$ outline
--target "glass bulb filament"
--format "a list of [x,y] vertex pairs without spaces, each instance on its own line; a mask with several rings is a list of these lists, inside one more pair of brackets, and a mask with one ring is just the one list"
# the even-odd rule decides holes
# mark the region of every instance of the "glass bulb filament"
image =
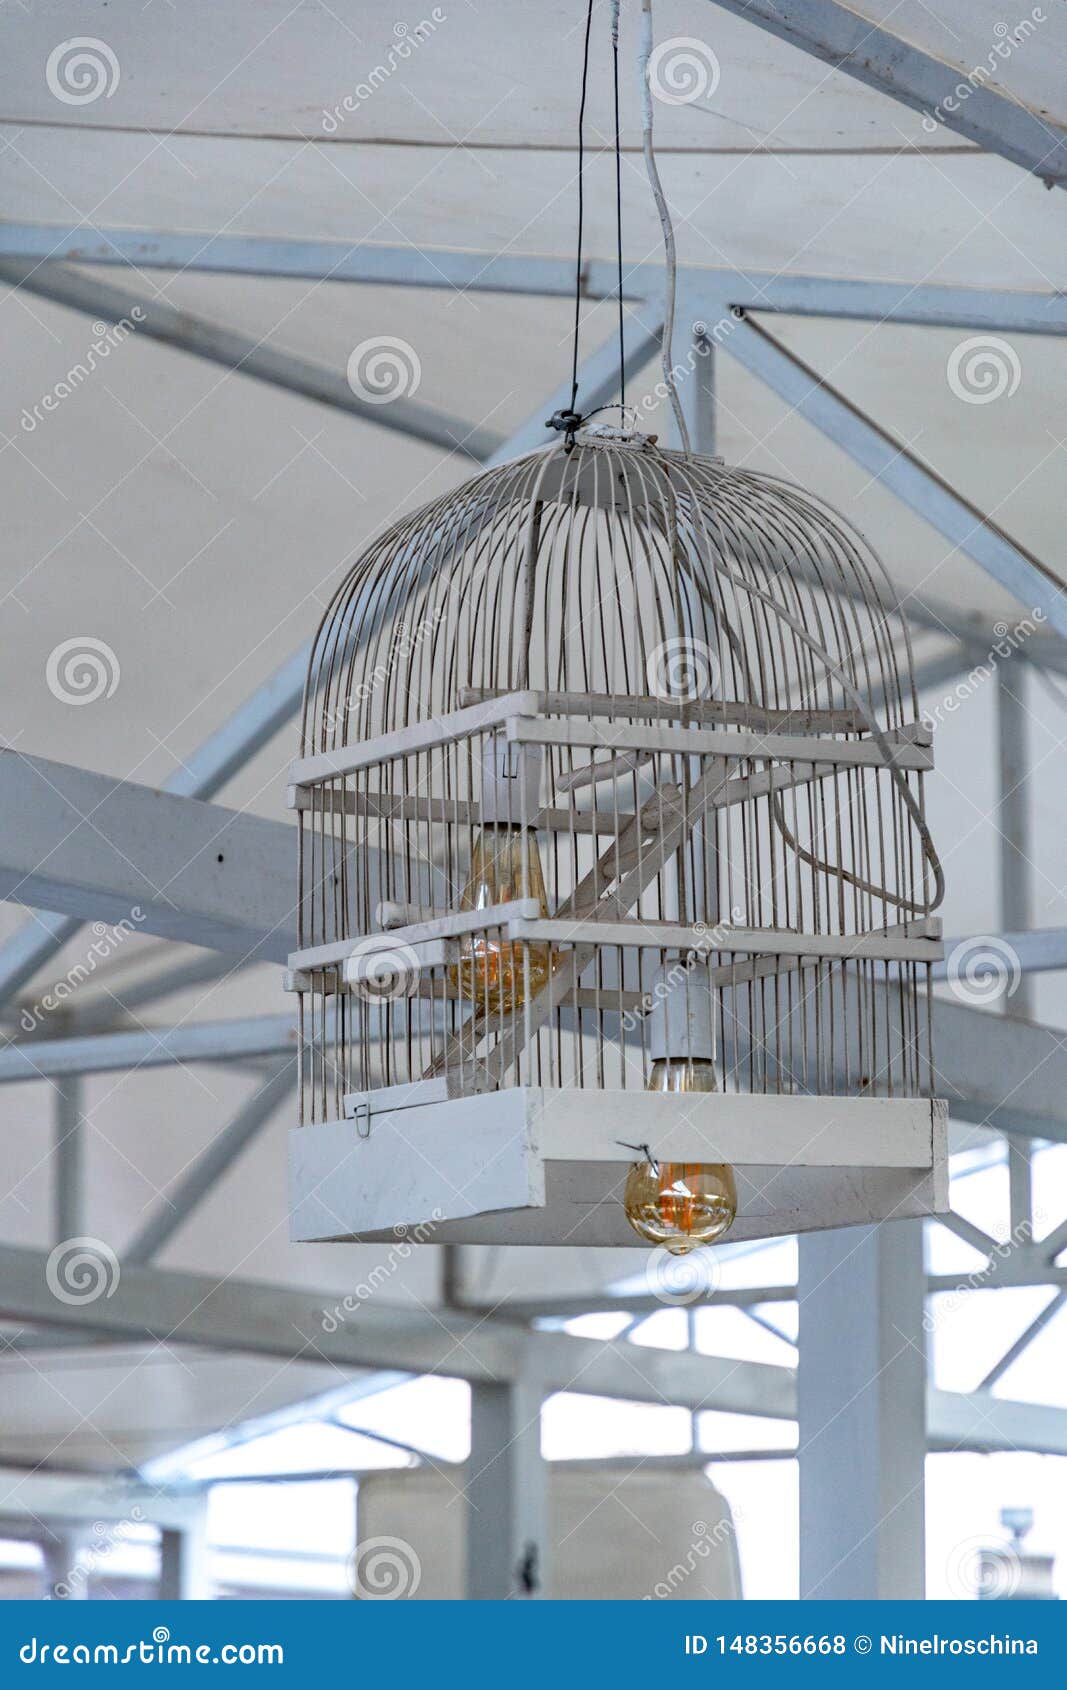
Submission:
[[[510,1013],[521,1008],[529,995],[535,995],[546,982],[551,971],[549,945],[506,940],[491,931],[471,935],[462,942],[459,961],[449,972],[453,988],[483,1012]],[[520,899],[536,899],[541,914],[548,917],[548,902],[536,835],[531,829],[495,823],[484,827],[472,850],[470,869],[460,901],[460,910],[479,910]]]
[[[631,1167],[626,1183],[623,1200],[627,1220],[640,1237],[650,1244],[664,1247],[672,1254],[683,1255],[700,1246],[717,1242],[727,1234],[737,1213],[736,1184],[732,1168],[725,1164],[662,1162],[653,1156]],[[699,1058],[665,1059],[653,1061],[646,1090],[653,1092],[709,1093],[718,1090],[714,1063]]]
[[694,1164],[644,1161],[630,1168],[623,1199],[627,1220],[641,1238],[652,1245],[663,1246],[672,1254],[683,1255],[695,1248],[716,1242],[724,1237],[735,1219],[737,1206],[736,1186],[732,1169],[725,1164]]

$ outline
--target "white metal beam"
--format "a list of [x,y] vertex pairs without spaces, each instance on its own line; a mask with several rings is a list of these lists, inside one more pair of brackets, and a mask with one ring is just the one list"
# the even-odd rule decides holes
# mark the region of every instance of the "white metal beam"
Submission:
[[293,895],[296,835],[292,827],[8,750],[0,751],[0,897],[83,918],[128,923],[131,931],[150,933],[247,957],[284,961],[295,942]]
[[[163,791],[173,795],[209,799],[288,722],[300,705],[310,654],[310,642],[301,647],[255,690],[246,702],[195,751],[189,755],[164,785]],[[35,913],[0,949],[0,1005],[26,984],[81,927],[80,917],[44,910]]]
[[359,1301],[346,1319],[326,1319],[344,1299],[344,1290],[314,1290],[124,1265],[112,1291],[89,1306],[71,1306],[52,1295],[46,1274],[47,1252],[0,1244],[0,1317],[89,1334],[106,1333],[124,1340],[198,1345],[218,1350],[332,1364],[339,1368],[394,1368],[413,1373],[435,1373],[480,1382],[537,1381],[544,1392],[573,1391],[622,1399],[788,1418],[794,1404],[792,1371],[781,1367],[579,1338],[486,1321],[485,1317]]
[[1032,108],[999,83],[978,76],[965,65],[948,63],[839,0],[712,0],[718,7],[751,23],[933,120],[981,147],[1037,175],[1047,186],[1067,184],[1067,134],[1045,114]]
[[1016,1451],[1067,1455],[1067,1411],[1055,1406],[1004,1399],[989,1392],[957,1393],[935,1390],[930,1393],[928,1408],[928,1434],[930,1449],[937,1451],[969,1450],[977,1452]]
[[1067,1301],[1067,1289],[1061,1288],[1053,1294],[1039,1314],[1031,1321],[982,1378],[977,1387],[978,1391],[990,1391],[1030,1345],[1061,1311]]
[[[1020,970],[1023,975],[1067,970],[1067,928],[1052,928],[1002,932],[991,936],[1017,957]],[[959,947],[974,943],[968,935],[944,940],[945,959],[933,965],[932,973],[935,980],[945,979],[953,953]]]
[[105,1477],[47,1470],[0,1467],[0,1516],[7,1520],[51,1521],[90,1525],[96,1522],[138,1519],[138,1510],[146,1523],[180,1531],[194,1525],[202,1512],[202,1504],[195,1495],[171,1493],[159,1485],[144,1483],[123,1474],[109,1474]]
[[138,336],[156,340],[244,375],[328,405],[367,422],[481,462],[501,445],[501,436],[400,395],[384,406],[360,399],[340,371],[314,363],[220,323],[205,320],[146,291],[127,290],[58,263],[38,264],[0,259],[0,279],[26,291],[111,324],[133,322]]
[[294,1054],[298,1037],[292,1013],[278,1015],[181,1024],[175,1027],[94,1034],[66,1039],[32,1039],[0,1047],[0,1083],[60,1078],[78,1074],[95,1074],[184,1063],[222,1061]]
[[938,1092],[948,1098],[951,1117],[1021,1135],[1060,1141],[1067,1139],[1065,1100],[1067,1096],[1067,1044],[1062,1031],[980,1010],[966,1004],[935,997],[932,1006],[933,1034]]
[[[249,274],[450,290],[499,292],[573,298],[574,267],[572,259],[465,249],[379,245],[224,234],[207,237],[168,229],[122,228],[8,222],[0,225],[0,259]],[[679,294],[735,304],[745,309],[1022,333],[1067,334],[1067,299],[1062,292],[992,289],[684,266],[679,270]],[[623,287],[626,299],[651,300],[663,296],[664,272],[660,264],[629,266]],[[583,292],[590,299],[613,297],[616,284],[615,261],[594,258],[584,267]]]
[[296,1080],[295,1059],[283,1059],[228,1124],[190,1165],[140,1228],[123,1253],[123,1261],[142,1265],[154,1259],[203,1199],[212,1192],[248,1144],[267,1123],[282,1103],[292,1095]]
[[881,428],[759,325],[746,318],[724,343],[727,350],[789,405],[1010,592],[1028,611],[1040,610],[1053,630],[1067,638],[1067,599],[1061,582],[1045,565],[1018,544],[889,433]]

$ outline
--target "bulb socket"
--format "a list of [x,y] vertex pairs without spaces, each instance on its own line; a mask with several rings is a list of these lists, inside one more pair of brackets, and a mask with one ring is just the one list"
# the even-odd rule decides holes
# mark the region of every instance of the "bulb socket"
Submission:
[[679,959],[657,969],[650,987],[652,1006],[649,1017],[649,1053],[652,1061],[713,1061],[715,1053],[713,988],[707,963]]
[[543,749],[541,745],[511,742],[501,733],[486,735],[482,748],[481,819],[483,825],[534,828],[540,809],[540,796]]

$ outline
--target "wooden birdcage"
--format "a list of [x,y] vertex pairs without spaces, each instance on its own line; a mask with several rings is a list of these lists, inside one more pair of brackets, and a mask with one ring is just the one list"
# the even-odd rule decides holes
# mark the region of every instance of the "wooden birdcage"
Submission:
[[[923,775],[932,767],[931,734],[919,717],[906,629],[880,565],[858,534],[812,495],[780,480],[667,449],[632,431],[586,427],[572,440],[495,468],[402,521],[368,548],[335,595],[315,639],[289,799],[300,819],[299,944],[288,979],[300,1002],[302,1119],[290,1136],[294,1239],[409,1237],[484,1243],[637,1244],[619,1200],[636,1152],[653,1163],[733,1166],[739,1202],[731,1239],[935,1212],[945,1207],[945,1109],[933,1097],[928,995],[930,965],[939,958],[941,874],[923,815]],[[672,1084],[671,1064],[713,1071],[714,1090]],[[648,1090],[652,1065],[666,1063],[667,1083]]]

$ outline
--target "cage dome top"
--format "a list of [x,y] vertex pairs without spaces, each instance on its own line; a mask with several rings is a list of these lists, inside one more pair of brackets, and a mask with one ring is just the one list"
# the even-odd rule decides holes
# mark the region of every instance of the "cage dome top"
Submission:
[[561,442],[490,470],[401,520],[368,547],[337,590],[318,630],[311,659],[303,728],[307,755],[380,734],[488,694],[526,687],[691,704],[714,697],[742,702],[753,712],[791,708],[857,711],[855,699],[886,729],[917,718],[908,636],[883,568],[858,531],[811,493],[775,477],[659,446],[653,437],[601,425],[583,428],[571,447]]

